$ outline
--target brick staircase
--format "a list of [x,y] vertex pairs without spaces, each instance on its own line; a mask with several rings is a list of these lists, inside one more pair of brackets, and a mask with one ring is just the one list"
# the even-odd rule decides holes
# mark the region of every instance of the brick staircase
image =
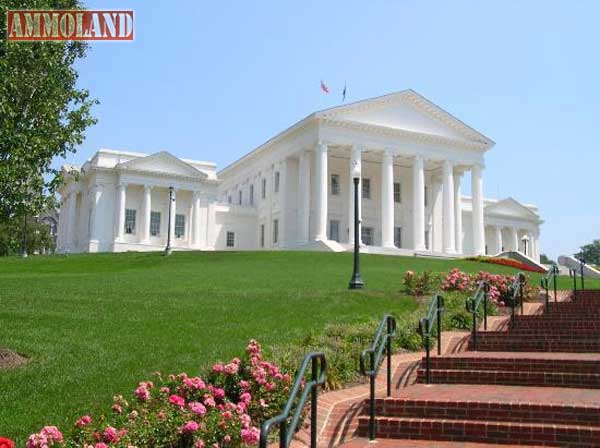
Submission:
[[[473,351],[473,340],[469,344],[470,351],[431,358],[431,384],[425,384],[424,359],[417,373],[417,383],[395,391],[392,397],[376,399],[377,437],[381,446],[490,447],[494,444],[521,446],[600,447],[600,291],[585,291],[577,300],[550,304],[548,311],[541,314],[518,316],[513,326],[505,331],[478,332],[477,351]],[[359,417],[358,436],[365,438],[368,432],[369,417],[364,414]],[[369,446],[365,439],[357,439],[344,446],[355,448]]]

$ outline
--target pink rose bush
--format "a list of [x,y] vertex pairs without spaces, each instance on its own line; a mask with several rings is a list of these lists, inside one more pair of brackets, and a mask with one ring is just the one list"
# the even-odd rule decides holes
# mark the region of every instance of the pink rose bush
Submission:
[[91,448],[123,448],[162,447],[217,448],[254,446],[258,444],[260,432],[259,427],[264,420],[278,414],[287,400],[292,383],[291,374],[280,370],[278,366],[264,359],[259,342],[252,340],[248,343],[243,359],[235,358],[226,364],[216,363],[204,378],[197,376],[191,377],[184,373],[165,376],[156,371],[152,381],[141,381],[133,392],[131,401],[119,396],[113,397],[112,413],[95,419],[89,415],[81,416],[63,435],[56,426],[47,426],[29,437],[26,448],[70,447]]

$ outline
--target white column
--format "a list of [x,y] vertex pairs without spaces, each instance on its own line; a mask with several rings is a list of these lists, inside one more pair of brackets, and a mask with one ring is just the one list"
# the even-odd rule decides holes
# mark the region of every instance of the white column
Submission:
[[99,241],[98,228],[99,226],[97,221],[98,217],[97,209],[102,193],[102,186],[98,185],[94,185],[91,191],[90,204],[90,242],[96,243]]
[[152,187],[149,185],[144,185],[144,190],[142,203],[141,218],[141,223],[140,230],[141,228],[140,242],[145,243],[149,241],[150,234],[151,208],[151,199]]
[[76,238],[77,240],[76,217],[76,206],[77,192],[71,192],[68,198],[68,226],[66,242],[66,247],[69,249],[74,249]]
[[457,254],[463,254],[463,244],[462,237],[463,239],[462,218],[462,204],[461,185],[461,181],[462,173],[458,171],[455,171],[454,176],[454,199],[455,221],[455,250]]
[[425,192],[424,163],[422,156],[416,156],[414,160],[413,167],[413,235],[414,249],[420,251],[424,251],[426,247],[425,244]]
[[169,227],[169,233],[171,244],[171,246],[174,246],[175,240],[175,228],[176,206],[176,192],[177,191],[173,190],[172,199],[169,205],[169,216],[170,220]]
[[316,231],[315,240],[319,241],[327,239],[328,187],[327,177],[328,175],[328,151],[327,144],[319,142],[316,149],[316,193],[316,205],[315,209],[316,215]]
[[201,197],[200,192],[194,190],[192,198],[191,229],[192,235],[191,244],[195,247],[199,247],[200,243],[201,230],[200,223]]
[[535,260],[539,262],[540,258],[540,250],[539,235],[539,231],[534,231],[533,236],[532,234],[534,244],[533,247],[534,247],[534,251],[532,252],[534,260]]
[[117,187],[116,218],[116,241],[123,241],[124,237],[125,216],[126,194],[126,189],[127,185],[123,183],[119,183]]
[[299,158],[298,194],[298,244],[306,244],[309,239],[310,207],[310,164],[311,160],[310,156],[310,152],[302,151]]
[[495,245],[496,253],[491,255],[495,255],[498,253],[502,252],[503,242],[502,231],[502,227],[500,226],[495,226]]
[[473,234],[473,250],[475,255],[485,255],[485,236],[484,227],[483,192],[482,169],[482,165],[474,165],[471,170],[472,194],[472,212]]
[[381,217],[382,231],[382,247],[394,248],[394,195],[393,184],[394,180],[393,175],[393,154],[388,151],[383,152],[382,173],[382,213]]
[[519,251],[519,243],[518,230],[516,227],[512,227],[511,229],[512,249],[512,250],[516,251]]
[[456,252],[455,241],[455,217],[454,200],[455,196],[454,185],[453,163],[446,159],[443,164],[443,225],[442,229],[443,241],[443,249],[445,253],[452,254]]
[[351,153],[349,167],[348,181],[349,189],[348,187],[349,201],[348,223],[349,235],[348,240],[349,244],[354,244],[354,226],[355,214],[354,199],[355,193],[354,180],[354,176],[359,175],[358,194],[358,203],[359,225],[359,229],[358,234],[361,235],[362,207],[362,163],[361,159],[362,155],[362,148],[354,144],[351,149]]

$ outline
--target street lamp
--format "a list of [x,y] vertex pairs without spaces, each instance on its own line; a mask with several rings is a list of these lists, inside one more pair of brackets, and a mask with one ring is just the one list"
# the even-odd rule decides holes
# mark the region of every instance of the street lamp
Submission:
[[169,188],[169,204],[168,221],[167,244],[167,245],[165,249],[164,255],[167,256],[171,255],[172,250],[171,245],[171,220],[172,208],[174,188],[171,185]]
[[355,164],[352,171],[354,187],[354,248],[353,269],[353,273],[349,283],[349,289],[363,289],[364,284],[361,278],[360,269],[360,262],[359,258],[360,250],[360,236],[359,227],[360,223],[359,214],[359,186],[361,173],[359,164]]

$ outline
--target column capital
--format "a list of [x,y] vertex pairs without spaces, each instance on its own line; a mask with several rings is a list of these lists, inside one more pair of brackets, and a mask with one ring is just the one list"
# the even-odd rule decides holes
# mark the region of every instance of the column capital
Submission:
[[143,186],[145,191],[152,191],[152,190],[154,187],[154,185],[150,184],[144,184]]
[[395,155],[392,149],[386,148],[382,151],[383,156],[383,160],[389,162],[391,161],[393,164],[393,160]]
[[326,152],[328,151],[328,147],[330,143],[326,141],[322,141],[320,139],[317,143],[316,148],[317,151],[322,152]]

